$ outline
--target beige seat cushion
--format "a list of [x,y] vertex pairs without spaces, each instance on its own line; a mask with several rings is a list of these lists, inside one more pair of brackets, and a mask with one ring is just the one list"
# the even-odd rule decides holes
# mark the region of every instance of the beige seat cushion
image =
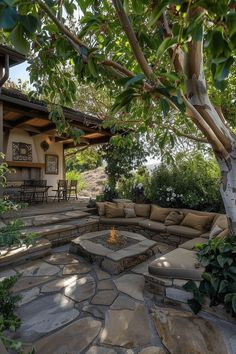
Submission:
[[214,216],[210,216],[198,215],[192,213],[188,213],[184,218],[180,225],[184,226],[191,227],[195,229],[204,232],[202,231],[207,231],[210,229]]
[[164,208],[154,205],[152,205],[151,208],[150,220],[152,220],[162,222],[164,223],[166,218],[171,211],[173,211],[173,209],[169,208]]
[[173,225],[171,226],[167,226],[167,233],[174,235],[183,236],[189,238],[193,238],[197,237],[201,235],[201,231],[195,229],[190,227],[179,225]]
[[194,246],[197,244],[207,244],[208,242],[209,241],[205,238],[197,237],[199,238],[195,238],[185,242],[178,247],[183,248],[189,250],[194,250]]
[[201,234],[201,238],[209,239],[210,234],[209,230],[208,232],[206,232],[203,234]]
[[145,219],[141,217],[131,218],[114,218],[100,217],[99,221],[100,221],[101,224],[118,225],[138,225],[140,221],[144,220]]
[[163,277],[180,279],[201,280],[201,276],[204,270],[205,269],[201,267],[197,267],[198,263],[196,256],[196,252],[188,250],[182,248],[178,248],[156,259],[150,263],[149,268],[149,273],[150,273],[159,277]]
[[136,214],[134,208],[124,208],[124,213],[126,218],[135,218],[136,216]]
[[176,210],[172,211],[167,215],[167,216],[164,223],[165,223],[166,226],[175,225],[176,225],[180,224],[184,217],[184,216],[183,212]]
[[142,228],[151,230],[159,232],[166,232],[166,226],[162,223],[155,221],[150,220],[148,219],[149,220],[140,221],[139,224]]
[[105,213],[106,217],[111,218],[115,218],[124,217],[124,208],[116,206],[110,205],[105,205]]
[[134,207],[136,215],[136,216],[140,217],[144,217],[149,218],[151,206],[148,204],[135,204]]

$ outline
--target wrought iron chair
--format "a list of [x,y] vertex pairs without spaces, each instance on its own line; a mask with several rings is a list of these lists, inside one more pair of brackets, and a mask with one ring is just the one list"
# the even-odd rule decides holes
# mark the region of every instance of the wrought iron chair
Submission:
[[57,187],[59,187],[55,190],[52,191],[56,192],[54,198],[55,201],[57,199],[59,203],[61,200],[65,201],[63,200],[68,200],[67,197],[67,193],[68,185],[67,180],[58,180]]
[[77,195],[78,189],[77,190],[78,185],[78,181],[76,180],[71,180],[69,183],[69,185],[67,191],[68,199],[70,199],[74,193],[74,196],[73,196],[77,201],[78,197]]

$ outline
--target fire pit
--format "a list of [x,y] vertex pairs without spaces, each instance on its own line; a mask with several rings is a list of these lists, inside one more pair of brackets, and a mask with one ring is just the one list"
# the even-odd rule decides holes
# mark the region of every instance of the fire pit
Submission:
[[153,248],[158,244],[154,241],[147,239],[143,236],[136,233],[124,231],[118,231],[113,228],[110,230],[105,230],[97,232],[93,232],[85,234],[71,241],[70,252],[83,256],[92,262],[97,262],[101,268],[112,274],[118,274],[129,268],[134,266],[146,260],[154,254]]

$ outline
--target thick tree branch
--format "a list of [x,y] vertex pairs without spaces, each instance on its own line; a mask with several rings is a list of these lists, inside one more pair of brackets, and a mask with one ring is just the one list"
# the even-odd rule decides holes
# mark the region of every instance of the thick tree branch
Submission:
[[202,116],[194,106],[189,102],[187,98],[183,95],[182,97],[185,104],[187,108],[191,113],[189,116],[192,120],[202,132],[212,146],[214,151],[220,155],[225,158],[227,158],[228,154],[228,153],[224,146],[215,134],[213,130],[211,128],[205,121]]
[[153,75],[153,71],[149,65],[146,59],[140,46],[135,33],[130,22],[128,17],[125,12],[121,2],[120,0],[112,0],[113,4],[115,8],[121,24],[125,32],[130,44],[131,48],[138,63],[143,72],[149,80],[150,79],[151,79]]

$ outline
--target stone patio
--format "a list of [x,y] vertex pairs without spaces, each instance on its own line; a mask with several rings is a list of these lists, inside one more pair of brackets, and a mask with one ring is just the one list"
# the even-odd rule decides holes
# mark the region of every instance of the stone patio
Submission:
[[163,354],[167,353],[178,354],[231,354],[236,353],[236,328],[219,320],[206,319],[192,315],[190,311],[178,311],[165,304],[160,305],[158,297],[144,291],[144,279],[143,274],[147,268],[147,261],[119,275],[111,275],[99,268],[95,263],[89,264],[81,257],[68,253],[69,245],[53,249],[53,254],[37,261],[30,261],[0,273],[0,279],[19,272],[23,275],[15,285],[14,292],[19,292],[24,296],[19,305],[18,313],[23,323],[15,335],[15,338],[24,341],[24,354],[33,346],[38,354]]

